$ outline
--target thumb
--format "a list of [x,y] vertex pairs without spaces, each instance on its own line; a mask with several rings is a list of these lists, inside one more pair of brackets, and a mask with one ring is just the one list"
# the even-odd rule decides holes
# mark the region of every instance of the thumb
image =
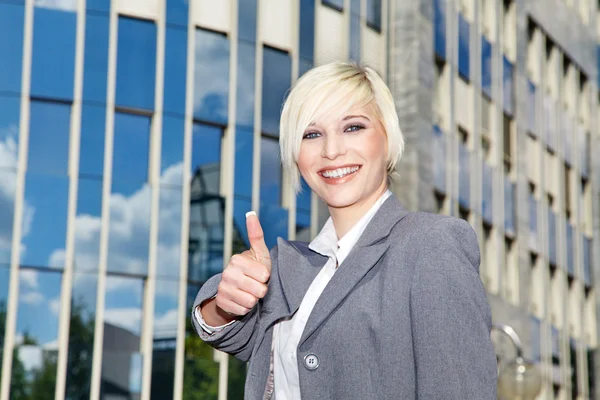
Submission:
[[268,267],[270,272],[271,266],[271,259],[269,250],[264,240],[264,234],[259,220],[254,211],[251,211],[246,214],[246,221],[247,229],[251,250],[257,261]]

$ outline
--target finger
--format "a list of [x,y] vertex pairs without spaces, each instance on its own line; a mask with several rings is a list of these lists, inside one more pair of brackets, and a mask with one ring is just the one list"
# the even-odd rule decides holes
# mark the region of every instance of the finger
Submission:
[[261,283],[266,283],[270,277],[270,272],[269,268],[255,259],[251,251],[246,251],[241,254],[233,255],[229,264],[233,266],[234,268],[228,270],[227,267],[223,273],[222,279],[235,281],[237,286],[240,284],[240,276],[252,278],[252,279]]
[[269,271],[271,267],[271,262],[269,250],[265,243],[263,230],[255,212],[251,211],[246,214],[246,221],[249,240],[251,249],[257,261],[268,267]]
[[226,313],[235,316],[243,316],[249,313],[250,309],[242,306],[227,298],[220,298],[217,295],[217,306]]
[[259,299],[263,298],[266,294],[268,290],[268,286],[266,283],[262,283],[258,281],[253,278],[246,276],[244,276],[239,283],[239,289],[244,291],[256,298]]

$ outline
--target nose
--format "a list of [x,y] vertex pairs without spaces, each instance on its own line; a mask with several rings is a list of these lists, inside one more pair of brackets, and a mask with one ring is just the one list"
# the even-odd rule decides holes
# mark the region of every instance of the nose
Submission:
[[322,157],[332,160],[336,158],[341,155],[345,154],[346,149],[344,143],[343,135],[331,134],[327,134],[326,139],[323,143]]

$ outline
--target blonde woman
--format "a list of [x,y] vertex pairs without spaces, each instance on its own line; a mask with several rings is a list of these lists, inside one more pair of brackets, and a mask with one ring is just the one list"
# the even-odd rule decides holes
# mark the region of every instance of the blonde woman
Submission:
[[249,363],[244,398],[253,400],[332,399],[395,399],[496,400],[496,360],[490,337],[491,315],[479,274],[479,247],[474,231],[461,219],[405,210],[388,189],[389,180],[403,151],[404,142],[391,92],[374,70],[339,61],[314,68],[299,79],[283,106],[280,124],[281,160],[296,189],[301,175],[313,192],[328,205],[330,217],[317,237],[309,243],[282,241],[271,251],[266,247],[258,218],[251,211],[246,218],[251,249],[231,258],[223,273],[211,278],[201,289],[193,306],[192,321],[200,337],[212,346]]

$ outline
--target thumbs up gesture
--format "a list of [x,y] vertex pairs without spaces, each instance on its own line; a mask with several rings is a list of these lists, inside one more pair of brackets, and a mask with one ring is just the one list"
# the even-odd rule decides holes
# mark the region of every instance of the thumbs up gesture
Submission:
[[222,275],[216,298],[217,311],[222,315],[221,311],[233,317],[246,315],[267,293],[268,288],[267,284],[271,274],[271,260],[269,250],[265,244],[263,231],[255,212],[249,212],[246,216],[247,230],[251,249],[232,256]]

